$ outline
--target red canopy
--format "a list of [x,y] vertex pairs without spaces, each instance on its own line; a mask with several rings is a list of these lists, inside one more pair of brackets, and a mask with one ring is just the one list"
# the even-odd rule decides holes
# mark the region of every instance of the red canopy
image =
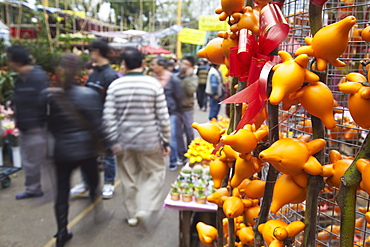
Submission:
[[154,54],[158,55],[163,54],[172,54],[172,52],[163,48],[160,47],[156,48],[152,46],[148,45],[147,46],[141,47],[140,50],[142,53],[147,54]]

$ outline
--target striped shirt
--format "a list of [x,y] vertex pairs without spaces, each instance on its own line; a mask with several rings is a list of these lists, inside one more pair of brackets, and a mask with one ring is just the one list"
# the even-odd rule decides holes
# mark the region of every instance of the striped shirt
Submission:
[[169,117],[164,93],[163,89],[157,79],[140,73],[129,73],[124,76],[112,82],[108,89],[103,113],[104,123],[107,129],[109,139],[113,141],[117,139],[124,149],[132,149],[140,151],[146,151],[155,149],[164,142],[169,143],[170,139],[170,132]]

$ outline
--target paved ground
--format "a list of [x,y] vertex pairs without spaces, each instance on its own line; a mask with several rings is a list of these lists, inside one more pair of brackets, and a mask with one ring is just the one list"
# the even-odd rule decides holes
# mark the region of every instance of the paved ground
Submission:
[[[178,212],[170,209],[165,209],[163,217],[158,226],[154,227],[148,231],[143,226],[131,227],[126,224],[124,220],[125,217],[121,208],[122,203],[121,192],[121,186],[117,186],[115,197],[109,200],[103,200],[104,208],[115,210],[115,216],[111,221],[98,225],[94,224],[93,219],[92,205],[90,204],[88,199],[75,199],[70,201],[70,209],[69,218],[71,231],[74,233],[74,238],[65,246],[94,247],[112,246],[159,247],[171,247],[178,246],[179,227]],[[52,171],[45,169],[43,172],[43,187],[46,195],[42,198],[22,200],[18,201],[14,199],[15,194],[23,191],[23,184],[24,176],[22,171],[12,175],[12,179],[10,187],[5,189],[0,188],[0,247],[45,247],[54,246],[54,241],[52,237],[56,231],[56,225],[53,210],[53,188]],[[163,199],[169,191],[171,183],[175,180],[177,173],[168,171],[162,193]],[[208,113],[200,111],[196,107],[194,120],[201,123],[208,121]],[[76,172],[73,176],[73,184],[77,183],[80,175]],[[224,107],[219,114],[224,115]],[[118,180],[116,184],[122,183]]]

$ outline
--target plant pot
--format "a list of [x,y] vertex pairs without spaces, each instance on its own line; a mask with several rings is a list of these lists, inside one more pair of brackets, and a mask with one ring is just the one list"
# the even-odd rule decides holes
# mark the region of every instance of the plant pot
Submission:
[[18,146],[12,146],[12,150],[13,164],[14,167],[20,167],[22,166],[21,161],[20,147]]
[[206,204],[207,201],[205,196],[203,197],[195,197],[195,202],[201,204]]
[[192,200],[193,195],[182,194],[182,201],[185,202],[191,202]]
[[180,200],[180,194],[178,193],[170,193],[170,196],[171,200],[176,201]]

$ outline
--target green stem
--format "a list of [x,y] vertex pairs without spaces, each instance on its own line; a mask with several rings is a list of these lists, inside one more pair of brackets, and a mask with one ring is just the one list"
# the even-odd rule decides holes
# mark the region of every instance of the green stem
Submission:
[[357,189],[362,178],[360,173],[357,169],[356,165],[356,161],[361,158],[370,159],[370,131],[357,154],[355,159],[342,177],[341,182],[340,188],[336,198],[337,201],[341,210],[340,245],[342,247],[352,247],[353,245],[356,215],[356,195]]
[[[235,104],[230,104],[230,121],[227,132],[225,133],[229,134],[235,130],[237,123],[236,118],[237,120],[236,113],[236,109]],[[237,91],[235,88],[236,85],[238,85],[238,79],[237,77],[233,77],[230,84],[230,95],[234,95]]]
[[314,36],[323,26],[323,22],[322,17],[323,6],[319,6],[315,5],[311,2],[309,4],[309,18],[311,31]]

